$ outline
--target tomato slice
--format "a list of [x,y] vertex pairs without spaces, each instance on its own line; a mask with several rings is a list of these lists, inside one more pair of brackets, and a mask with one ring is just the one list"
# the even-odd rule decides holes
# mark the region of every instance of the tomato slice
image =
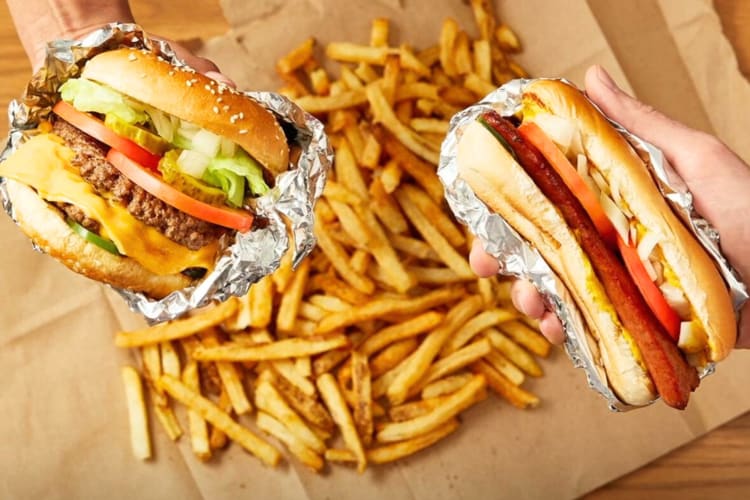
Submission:
[[119,135],[110,129],[106,127],[102,121],[84,112],[79,111],[70,104],[64,101],[59,101],[53,108],[53,112],[75,127],[105,144],[120,151],[139,164],[156,171],[161,157],[152,153],[130,140]]
[[214,224],[244,232],[250,230],[255,217],[250,213],[223,207],[217,207],[197,200],[176,189],[129,158],[123,153],[113,148],[107,153],[107,160],[133,182],[155,197],[176,208],[192,216]]
[[669,304],[659,288],[651,279],[644,265],[639,256],[636,248],[625,244],[622,238],[617,237],[618,246],[626,267],[647,304],[661,324],[676,342],[679,338],[681,318]]
[[614,249],[617,245],[617,231],[603,209],[597,196],[585,182],[576,169],[557,146],[544,132],[539,126],[532,122],[525,122],[518,129],[519,133],[530,143],[536,147],[560,176],[565,184],[582,204],[603,239]]

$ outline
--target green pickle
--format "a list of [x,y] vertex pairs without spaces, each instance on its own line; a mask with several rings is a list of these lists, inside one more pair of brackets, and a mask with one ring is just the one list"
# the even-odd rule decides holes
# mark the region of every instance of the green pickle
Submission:
[[150,152],[156,155],[162,155],[171,148],[170,143],[155,134],[136,125],[130,124],[112,114],[106,114],[104,122],[105,126],[119,135],[131,140]]
[[179,169],[176,162],[179,155],[180,151],[176,150],[172,150],[167,152],[159,163],[158,167],[162,175],[163,180],[178,190],[193,198],[212,205],[219,206],[225,205],[227,197],[225,193],[220,189],[208,185],[202,181],[187,174],[182,173]]
[[67,219],[67,224],[72,228],[74,232],[87,241],[115,255],[121,255],[116,246],[111,240],[106,239],[95,233],[87,229],[73,220],[71,219]]

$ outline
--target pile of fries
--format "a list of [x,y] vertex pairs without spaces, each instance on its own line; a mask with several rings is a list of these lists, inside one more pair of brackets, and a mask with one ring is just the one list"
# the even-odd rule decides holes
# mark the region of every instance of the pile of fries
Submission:
[[[327,58],[341,62],[339,79],[334,81],[315,57],[314,40],[308,40],[278,62],[277,69],[286,85],[282,91],[323,119],[335,149],[335,167],[316,210],[317,249],[293,271],[288,255],[277,272],[254,285],[247,296],[210,307],[188,318],[116,335],[117,346],[139,349],[155,416],[174,441],[184,432],[171,404],[175,401],[187,407],[187,424],[194,454],[205,460],[232,440],[270,466],[280,462],[281,452],[261,434],[269,435],[309,468],[320,472],[326,461],[354,464],[362,472],[367,464],[390,462],[417,452],[455,431],[459,413],[487,397],[487,387],[518,408],[535,407],[540,400],[521,386],[526,378],[543,375],[536,357],[546,357],[550,348],[533,321],[521,316],[510,304],[508,283],[495,278],[477,279],[466,262],[471,238],[449,215],[436,171],[439,147],[451,116],[510,78],[526,75],[510,57],[521,48],[510,28],[497,22],[484,1],[471,1],[481,36],[474,41],[450,18],[443,23],[439,44],[416,53],[406,45],[389,46],[389,21],[380,18],[373,21],[370,46],[334,42],[326,47]],[[146,459],[151,453],[140,379],[131,367],[122,372],[128,388],[134,453]],[[337,428],[344,447],[332,447]]]

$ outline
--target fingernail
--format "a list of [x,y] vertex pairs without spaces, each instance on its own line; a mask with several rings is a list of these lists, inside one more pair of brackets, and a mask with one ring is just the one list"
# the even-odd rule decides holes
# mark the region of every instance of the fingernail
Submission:
[[605,85],[608,88],[613,91],[619,91],[620,89],[605,69],[600,66],[596,66],[597,76],[601,83]]

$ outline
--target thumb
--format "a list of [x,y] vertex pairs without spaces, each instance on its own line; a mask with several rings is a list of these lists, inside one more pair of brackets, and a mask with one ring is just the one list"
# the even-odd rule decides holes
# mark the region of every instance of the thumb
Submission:
[[631,132],[647,140],[663,151],[668,160],[674,165],[679,163],[679,158],[685,147],[693,143],[701,133],[671,119],[647,105],[635,99],[620,89],[610,76],[601,66],[596,65],[589,68],[585,76],[585,83],[586,93],[591,100],[598,105],[607,116],[619,123]]

